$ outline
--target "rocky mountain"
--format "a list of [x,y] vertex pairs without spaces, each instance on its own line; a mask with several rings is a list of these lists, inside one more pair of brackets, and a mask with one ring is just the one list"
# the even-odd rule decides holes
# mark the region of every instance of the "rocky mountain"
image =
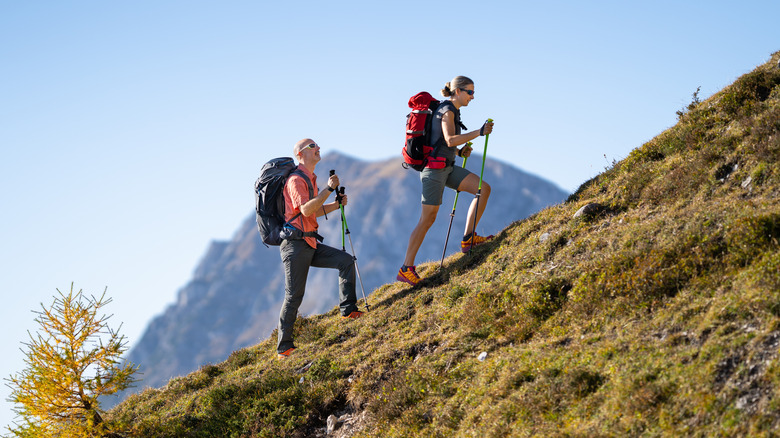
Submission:
[[[234,350],[255,344],[268,337],[276,326],[284,288],[283,271],[278,248],[263,246],[257,230],[250,187],[254,181],[247,181],[248,210],[252,211],[230,241],[214,241],[195,270],[192,278],[178,293],[178,299],[150,323],[139,343],[131,349],[127,358],[140,366],[142,380],[136,389],[163,386],[170,378],[188,373],[206,364],[224,361]],[[420,216],[420,191],[419,172],[402,168],[398,159],[375,162],[367,162],[337,153],[329,153],[318,165],[317,172],[321,188],[331,168],[336,170],[350,200],[345,212],[365,291],[371,304],[370,292],[382,285],[393,281],[404,256],[409,235]],[[515,221],[529,216],[545,207],[563,201],[568,194],[551,183],[506,164],[487,158],[484,177],[493,188],[487,209],[478,228],[480,234],[496,233]],[[337,271],[314,269],[309,274],[306,295],[300,311],[304,315],[323,313],[337,305]],[[453,190],[447,190],[437,221],[431,229],[418,255],[417,263],[441,258],[454,198]],[[459,251],[467,207],[474,196],[460,196],[448,246],[448,254]],[[340,214],[330,214],[327,219],[319,218],[320,232],[325,238],[325,244],[342,248]],[[473,155],[469,167],[475,174],[480,172],[481,157]],[[345,248],[350,251],[348,240]]]

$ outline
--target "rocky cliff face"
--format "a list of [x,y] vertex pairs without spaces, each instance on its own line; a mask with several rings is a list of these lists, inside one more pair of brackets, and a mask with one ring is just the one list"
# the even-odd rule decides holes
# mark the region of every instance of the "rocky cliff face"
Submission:
[[[172,377],[188,373],[205,364],[222,362],[234,351],[268,337],[276,326],[284,288],[283,272],[278,247],[264,247],[259,237],[252,205],[251,181],[247,182],[248,210],[252,211],[229,242],[213,242],[196,269],[191,280],[179,291],[177,301],[151,322],[138,344],[131,349],[128,359],[141,366],[142,380],[137,388],[162,386]],[[421,191],[418,172],[402,168],[398,159],[375,162],[366,162],[331,152],[317,166],[319,186],[323,188],[330,168],[336,170],[350,200],[345,212],[366,294],[384,284],[395,281],[395,275],[403,260],[410,232],[419,220]],[[481,234],[491,234],[550,205],[563,201],[568,194],[551,183],[489,158],[485,166],[485,179],[493,188],[486,212],[477,230]],[[306,294],[300,312],[305,315],[328,311],[338,304],[336,270],[311,269]],[[437,221],[429,232],[418,254],[417,262],[441,259],[455,191],[446,190]],[[466,194],[460,196],[448,246],[448,255],[459,251],[468,206],[474,196]],[[320,232],[328,245],[341,249],[341,221],[338,213],[319,218]],[[471,172],[479,173],[482,158],[475,155],[469,161]]]

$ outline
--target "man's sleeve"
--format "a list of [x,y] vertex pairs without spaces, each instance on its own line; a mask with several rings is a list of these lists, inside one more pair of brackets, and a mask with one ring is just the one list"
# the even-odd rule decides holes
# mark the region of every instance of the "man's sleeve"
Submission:
[[301,176],[292,175],[285,186],[288,196],[294,211],[297,214],[300,210],[300,206],[309,201],[308,196],[308,186]]

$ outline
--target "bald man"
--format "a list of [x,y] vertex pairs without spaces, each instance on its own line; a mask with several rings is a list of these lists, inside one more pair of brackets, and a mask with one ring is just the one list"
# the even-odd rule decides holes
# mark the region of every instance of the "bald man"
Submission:
[[[320,243],[322,239],[316,232],[318,228],[317,217],[338,210],[340,204],[336,201],[325,203],[341,182],[336,174],[329,176],[327,188],[318,193],[315,168],[321,159],[319,146],[311,139],[307,138],[296,143],[293,149],[294,156],[299,163],[297,168],[287,180],[283,193],[285,205],[285,220],[289,222],[285,227],[285,235],[289,236],[280,244],[280,252],[285,271],[285,298],[281,308],[278,326],[278,337],[277,352],[279,360],[287,358],[296,348],[293,341],[293,327],[299,307],[303,299],[308,273],[310,267],[339,269],[339,288],[340,310],[342,317],[349,319],[359,318],[363,313],[358,310],[355,285],[355,266],[353,257],[345,252]],[[346,205],[348,200],[346,195],[342,195],[341,204]]]

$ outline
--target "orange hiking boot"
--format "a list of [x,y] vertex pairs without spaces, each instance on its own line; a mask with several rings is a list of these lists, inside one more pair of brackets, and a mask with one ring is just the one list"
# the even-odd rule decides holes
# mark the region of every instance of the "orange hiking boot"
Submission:
[[355,319],[359,318],[363,316],[364,312],[358,311],[354,311],[347,315],[341,317],[344,319]]
[[415,266],[402,266],[399,270],[397,277],[397,281],[401,281],[409,284],[414,286],[420,281],[420,277],[416,274]]
[[292,353],[295,349],[294,346],[293,348],[289,348],[289,349],[281,353],[278,353],[277,358],[277,359],[281,360],[288,359]]
[[469,238],[462,240],[461,245],[461,249],[463,253],[468,253],[472,246],[476,247],[485,243],[494,238],[494,236],[492,235],[486,237],[478,236],[475,231]]

